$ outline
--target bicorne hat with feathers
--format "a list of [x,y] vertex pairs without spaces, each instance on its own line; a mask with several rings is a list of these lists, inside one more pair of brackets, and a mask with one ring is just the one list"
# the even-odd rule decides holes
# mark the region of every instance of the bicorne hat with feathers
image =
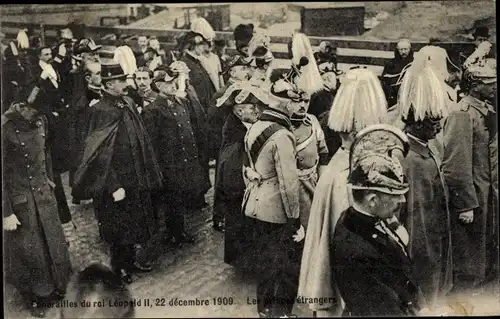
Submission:
[[260,32],[253,36],[248,45],[248,55],[249,57],[257,60],[257,62],[263,62],[261,63],[257,63],[258,65],[264,63],[269,63],[275,58],[269,48],[270,42],[270,38],[266,33]]

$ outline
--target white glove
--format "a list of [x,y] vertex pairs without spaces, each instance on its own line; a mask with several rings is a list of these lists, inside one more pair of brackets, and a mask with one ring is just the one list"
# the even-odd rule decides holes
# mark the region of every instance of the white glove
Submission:
[[114,201],[117,202],[123,200],[125,197],[125,190],[122,188],[120,188],[112,194]]
[[3,227],[5,231],[13,231],[17,229],[18,225],[22,225],[21,224],[15,214],[11,214],[10,216],[6,217],[4,217],[3,222]]
[[67,52],[67,50],[64,44],[62,44],[59,46],[58,55],[59,55],[63,57],[65,57]]
[[40,76],[43,80],[46,80],[48,77],[49,76],[48,72],[44,71],[43,71]]
[[468,210],[470,211],[466,211],[459,214],[459,220],[463,223],[467,224],[472,223],[474,218],[474,214],[473,210]]
[[300,229],[296,232],[296,234],[292,236],[292,237],[295,242],[299,242],[303,240],[305,237],[305,230],[303,226],[301,225]]

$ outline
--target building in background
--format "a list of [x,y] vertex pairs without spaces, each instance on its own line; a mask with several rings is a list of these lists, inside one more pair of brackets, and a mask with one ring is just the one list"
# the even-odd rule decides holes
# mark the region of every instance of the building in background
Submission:
[[301,31],[307,35],[312,36],[358,36],[364,33],[365,6],[364,2],[324,2],[302,3],[297,2],[289,5],[292,10],[300,10],[301,14]]

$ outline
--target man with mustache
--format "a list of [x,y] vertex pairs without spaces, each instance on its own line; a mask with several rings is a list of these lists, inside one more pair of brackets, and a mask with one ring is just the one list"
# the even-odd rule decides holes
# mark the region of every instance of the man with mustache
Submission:
[[[263,92],[257,87],[251,85],[247,82],[236,82],[227,88],[223,95],[216,102],[216,107],[226,109],[223,114],[230,113],[226,116],[222,131],[222,142],[217,166],[214,190],[214,228],[224,231],[224,261],[232,265],[237,265],[237,261],[245,251],[250,242],[250,236],[248,219],[241,210],[241,206],[245,189],[245,185],[242,173],[244,160],[246,156],[244,142],[246,132],[257,120],[262,111],[266,106],[265,101],[262,97]],[[240,94],[245,94],[249,92],[248,96],[242,100],[236,98]]]
[[156,99],[157,95],[158,94],[151,89],[151,84],[153,77],[153,72],[149,68],[145,67],[139,67],[134,74],[134,80],[137,90],[134,90],[134,92],[129,92],[133,97],[137,105],[137,109],[140,114],[142,113],[145,107],[146,107]]
[[443,170],[450,195],[450,209],[452,213],[454,266],[454,289],[458,292],[480,287],[481,285],[498,277],[498,209],[494,209],[494,205],[498,203],[498,188],[494,186],[497,178],[492,172],[498,160],[496,143],[497,135],[496,111],[495,104],[490,103],[496,99],[496,59],[486,59],[482,62],[469,65],[464,74],[467,93],[447,118],[443,130],[443,141],[444,147]]
[[119,64],[102,65],[103,95],[99,102],[93,105],[89,125],[89,129],[82,161],[75,175],[73,190],[74,196],[82,198],[92,197],[103,238],[110,245],[111,263],[114,271],[127,283],[132,283],[131,271],[152,271],[152,266],[144,252],[155,232],[154,218],[150,192],[162,188],[162,176],[149,137],[143,124],[136,111],[134,102],[127,96],[127,76]]
[[406,246],[407,242],[388,224],[387,220],[398,215],[405,202],[405,196],[409,187],[399,160],[408,153],[408,139],[402,131],[390,125],[372,125],[358,133],[351,147],[350,153],[349,186],[352,191],[350,207],[342,213],[336,225],[331,248],[332,252],[332,270],[342,298],[345,303],[344,315],[357,316],[416,316],[420,308],[421,297],[418,286],[413,274],[412,265]]
[[[197,198],[201,192],[200,188],[203,184],[203,168],[198,158],[199,154],[189,111],[187,105],[190,101],[177,95],[180,86],[179,79],[185,81],[184,76],[180,77],[181,73],[175,72],[173,68],[157,71],[152,83],[152,87],[158,94],[157,99],[144,110],[144,122],[152,142],[153,147],[165,180],[165,185],[154,197],[156,207],[159,220],[163,219],[166,225],[159,225],[160,228],[168,228],[165,240],[172,241],[177,245],[184,243],[193,243],[194,237],[186,233],[184,220],[191,201]],[[188,68],[183,64],[184,69]],[[177,64],[182,62],[173,62]]]

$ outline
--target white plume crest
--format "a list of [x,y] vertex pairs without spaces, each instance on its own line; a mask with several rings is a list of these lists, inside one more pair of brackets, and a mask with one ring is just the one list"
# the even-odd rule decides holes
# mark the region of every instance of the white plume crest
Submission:
[[18,47],[22,49],[26,49],[30,47],[29,40],[27,33],[28,30],[27,29],[23,29],[19,31],[17,35],[16,40],[18,44]]
[[416,53],[413,61],[404,76],[400,87],[398,99],[399,108],[402,118],[406,119],[411,109],[413,109],[415,121],[422,120],[427,117],[436,118],[446,117],[449,114],[445,88],[445,81],[448,77],[447,64],[447,55],[445,50],[441,48],[432,46],[426,46]]
[[348,71],[345,75],[331,107],[328,120],[328,126],[333,130],[339,132],[347,132],[358,131],[370,125],[382,123],[387,116],[387,101],[379,80],[373,72],[367,69],[354,69]]
[[136,61],[135,56],[129,46],[119,46],[115,51],[114,58],[113,58],[116,63],[119,63],[123,70],[125,74],[131,75],[135,73],[137,69]]
[[298,66],[302,57],[306,57],[308,60],[308,64],[300,67],[300,74],[296,83],[299,88],[311,95],[323,89],[324,84],[315,59],[313,50],[308,37],[302,33],[294,33],[292,40],[292,63]]

